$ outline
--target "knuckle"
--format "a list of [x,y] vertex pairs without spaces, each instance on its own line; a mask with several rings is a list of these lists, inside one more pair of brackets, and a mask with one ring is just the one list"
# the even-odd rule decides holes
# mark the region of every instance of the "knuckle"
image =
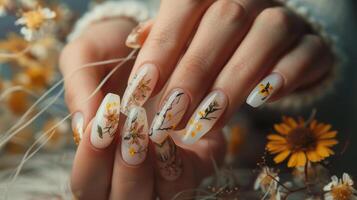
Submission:
[[288,14],[287,10],[283,8],[277,7],[275,8],[268,8],[262,11],[262,12],[258,17],[263,23],[268,24],[269,24],[271,28],[286,32],[291,32],[293,28],[291,22],[290,16]]
[[212,16],[216,18],[216,19],[220,19],[220,21],[225,20],[229,22],[234,22],[240,20],[245,14],[245,10],[243,6],[237,2],[232,0],[219,0],[212,4],[212,5],[207,12]]
[[310,34],[306,35],[305,35],[303,39],[305,42],[309,43],[315,48],[319,50],[324,49],[325,47],[324,42],[322,38],[316,35]]
[[90,60],[91,58],[95,58],[97,54],[95,50],[96,49],[93,44],[86,40],[79,39],[77,40],[72,42],[66,45],[61,52],[59,62],[60,60],[60,65],[62,68],[64,64],[65,65],[69,62],[75,57],[79,62],[82,61]]
[[177,48],[179,44],[175,41],[178,41],[169,30],[163,29],[157,32],[152,34],[146,44],[149,48],[154,49],[161,49],[165,51],[173,51]]
[[183,61],[185,68],[189,70],[191,74],[204,75],[208,73],[209,73],[208,70],[209,63],[208,62],[204,57],[197,55],[190,55],[190,56],[184,59]]

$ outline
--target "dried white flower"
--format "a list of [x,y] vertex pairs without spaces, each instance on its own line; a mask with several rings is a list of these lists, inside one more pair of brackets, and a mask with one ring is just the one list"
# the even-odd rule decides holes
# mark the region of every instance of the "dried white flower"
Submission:
[[356,191],[353,187],[353,181],[347,173],[343,173],[342,179],[340,179],[339,180],[337,176],[332,176],[331,178],[331,182],[324,187],[323,190],[327,192],[325,195],[325,200],[357,200]]
[[52,18],[53,20],[57,14],[48,8],[38,8],[38,9],[30,11],[23,13],[21,18],[20,18],[14,23],[17,25],[23,25],[25,26],[21,28],[21,32],[24,36],[26,40],[31,41],[36,40],[49,34],[53,32],[54,26]]

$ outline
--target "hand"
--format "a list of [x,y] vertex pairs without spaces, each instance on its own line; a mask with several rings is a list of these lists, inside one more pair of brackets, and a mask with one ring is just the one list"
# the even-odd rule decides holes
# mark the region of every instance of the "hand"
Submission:
[[[112,93],[122,94],[124,90],[133,63],[129,63],[119,69],[88,103],[83,103],[92,93],[103,79],[113,68],[114,64],[89,68],[78,71],[81,66],[90,63],[127,56],[130,51],[124,44],[127,37],[136,24],[127,19],[114,19],[96,23],[88,27],[80,37],[66,46],[63,51],[60,62],[63,75],[72,77],[65,80],[66,101],[70,111],[75,113],[73,117],[73,127],[76,132],[82,135],[77,141],[81,139],[74,161],[71,182],[72,191],[78,199],[122,199],[150,199],[154,196],[159,196],[163,199],[169,199],[175,194],[183,190],[195,187],[202,178],[212,173],[213,169],[212,156],[218,162],[222,161],[225,148],[224,140],[220,131],[200,141],[197,148],[190,150],[185,150],[176,146],[169,138],[161,145],[152,145],[149,149],[148,156],[144,155],[144,162],[134,167],[123,161],[119,136],[125,134],[118,131],[123,129],[123,119],[117,128],[110,131],[115,137],[111,138],[105,133],[101,137],[112,143],[106,148],[99,147],[102,143],[97,143],[91,133],[97,131],[99,121],[104,119],[104,115],[96,114],[97,110],[103,110],[100,105],[110,102],[117,102],[117,96]],[[145,105],[148,116],[153,116],[159,98],[154,98]],[[165,154],[170,156],[169,160],[160,158]],[[116,111],[112,119],[118,120]],[[162,168],[169,169],[162,172]],[[163,179],[161,174],[167,175]],[[106,99],[106,93],[110,93]],[[150,30],[146,28],[144,32]],[[170,163],[171,168],[167,168]],[[177,184],[174,188],[173,184]]]
[[[149,199],[158,195],[163,199],[169,199],[178,192],[195,187],[201,179],[212,172],[211,156],[215,159],[222,158],[224,147],[224,141],[219,131],[235,110],[249,97],[247,102],[253,106],[258,106],[270,99],[278,99],[298,89],[302,89],[315,84],[325,76],[331,68],[333,60],[321,39],[312,33],[301,19],[284,8],[266,5],[266,1],[252,0],[247,1],[219,0],[196,1],[192,0],[174,1],[163,1],[157,18],[145,43],[137,58],[129,79],[130,85],[123,96],[122,113],[130,114],[135,106],[143,106],[149,98],[163,89],[163,96],[157,95],[157,101],[150,104],[159,107],[149,133],[151,140],[155,142],[155,152],[160,156],[154,156],[150,145],[148,156],[144,152],[144,157],[131,159],[127,156],[131,145],[124,138],[130,136],[130,132],[122,131],[122,141],[115,139],[106,149],[96,148],[91,141],[92,122],[88,124],[104,95],[96,97],[97,102],[87,105],[76,105],[77,100],[68,101],[71,111],[84,111],[86,131],[77,153],[72,175],[72,189],[83,197],[102,199],[109,196],[114,199]],[[162,152],[172,152],[170,160],[177,164],[181,158],[183,169],[173,177],[163,172],[166,163],[157,158],[162,155],[169,155]],[[93,86],[97,85],[105,73],[94,72],[90,75],[81,73],[79,80],[87,80],[94,77]],[[110,35],[105,36],[113,48],[103,47],[100,52],[115,52],[124,41],[114,43]],[[175,149],[168,135],[169,133],[180,147],[175,151],[159,151],[169,146]],[[74,61],[68,56],[63,56],[62,66],[74,66]],[[76,85],[66,83],[66,91],[70,90],[82,93]],[[116,76],[112,89],[122,86],[122,80]],[[101,60],[97,57],[76,63],[81,64]],[[187,123],[186,130],[172,133],[171,129],[183,127]],[[124,51],[110,54],[109,58],[117,57]],[[94,40],[100,41],[100,35],[96,32]],[[147,111],[148,116],[152,115],[152,106]],[[124,30],[122,26],[117,26],[119,33]],[[145,137],[141,145],[145,147],[147,139]],[[133,152],[138,152],[138,146],[134,146]],[[115,147],[120,142],[122,149]],[[173,104],[177,104],[175,108],[169,109]],[[65,75],[71,70],[63,70]],[[132,154],[142,156],[141,152]],[[113,33],[101,28],[106,33]],[[181,97],[179,102],[176,97]]]

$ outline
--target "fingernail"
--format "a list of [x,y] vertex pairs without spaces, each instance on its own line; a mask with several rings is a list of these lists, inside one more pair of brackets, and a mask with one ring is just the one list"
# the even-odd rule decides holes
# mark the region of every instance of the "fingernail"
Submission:
[[97,112],[94,120],[92,125],[91,136],[91,142],[94,147],[99,148],[104,148],[110,145],[113,139],[117,129],[119,121],[120,109],[120,98],[117,94],[108,93],[103,100]]
[[132,31],[128,36],[125,43],[128,47],[135,49],[141,48],[145,40],[145,37],[143,35],[143,27],[144,23],[139,23]]
[[122,157],[125,162],[130,165],[138,165],[144,161],[146,157],[147,151],[148,141],[149,143],[148,134],[148,130],[147,117],[144,108],[140,107],[133,107],[130,111],[127,119],[124,125],[122,133],[122,143],[121,145]]
[[246,103],[253,107],[258,107],[265,103],[275,92],[281,88],[283,83],[283,79],[281,75],[277,73],[272,73],[260,82],[252,91],[248,97],[246,101]]
[[185,133],[181,140],[186,144],[192,144],[196,142],[212,128],[219,118],[223,113],[227,105],[227,97],[223,92],[219,91],[213,91],[205,98],[196,110],[189,121],[186,127]]
[[156,66],[152,64],[144,64],[138,71],[129,83],[123,96],[121,111],[126,115],[127,115],[129,110],[133,107],[138,106],[142,106],[147,100],[150,96],[155,86],[158,79],[158,70]]
[[164,103],[159,111],[155,116],[153,120],[149,135],[151,140],[157,144],[161,144],[167,137],[169,131],[175,129],[177,125],[181,120],[184,115],[189,103],[189,98],[187,94],[181,89],[174,89],[166,98]]
[[160,174],[164,179],[169,181],[173,181],[179,178],[182,173],[183,169],[183,163],[178,151],[177,152],[177,147],[173,141],[170,137],[167,137],[162,144],[155,144],[155,149],[156,157],[158,168]]
[[76,145],[80,145],[79,144],[83,136],[84,128],[84,118],[82,113],[81,112],[77,112],[73,114],[72,121],[72,125],[71,123],[73,135],[74,141]]

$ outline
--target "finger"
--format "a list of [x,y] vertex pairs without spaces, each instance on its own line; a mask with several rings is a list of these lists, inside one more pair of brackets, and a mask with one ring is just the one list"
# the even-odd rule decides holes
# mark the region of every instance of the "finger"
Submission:
[[[257,107],[269,100],[276,100],[286,95],[299,88],[309,87],[321,79],[332,66],[332,58],[329,53],[321,38],[315,35],[305,35],[297,45],[288,53],[282,57],[273,70],[273,73],[264,78],[251,93],[247,99],[247,103],[253,107]],[[269,85],[265,91],[264,89],[268,83]]]
[[108,94],[104,99],[95,117],[86,130],[84,137],[77,150],[73,166],[71,181],[71,185],[72,191],[76,198],[77,199],[108,199],[109,191],[111,181],[115,147],[115,143],[112,143],[116,133],[117,125],[118,127],[120,103],[119,96],[114,94]]
[[[89,96],[94,92],[104,76],[114,65],[97,66],[78,70],[85,64],[101,61],[109,59],[125,57],[129,53],[130,49],[124,46],[125,40],[131,29],[134,27],[135,23],[126,19],[117,19],[115,20],[108,20],[90,25],[79,38],[66,46],[62,52],[60,60],[60,68],[62,73],[65,78],[64,84],[65,90],[65,98],[70,112],[76,112],[72,121],[72,127],[77,142],[79,142],[82,134],[90,119],[92,119],[103,97],[103,93],[108,92],[103,89],[96,93],[88,102],[84,103]],[[131,68],[120,68],[116,74],[116,79],[123,80],[127,79],[128,72]],[[106,84],[109,91],[114,92],[120,89],[120,85],[117,80],[114,87],[110,87],[111,84]],[[110,79],[108,82],[112,82]]]
[[[167,137],[167,132],[175,128],[184,116],[186,109],[189,114],[193,112],[197,105],[212,85],[215,78],[219,72],[241,41],[248,30],[250,23],[251,15],[250,17],[251,10],[246,11],[244,7],[250,7],[231,0],[220,0],[211,5],[204,15],[199,25],[196,33],[188,49],[185,53],[172,75],[165,90],[164,95],[166,100],[154,119],[150,134],[150,138],[156,143],[160,143]],[[254,0],[249,2],[253,4]]]
[[196,24],[205,10],[212,1],[213,0],[202,1],[184,0],[180,1],[170,0],[162,1],[160,9],[157,17],[149,35],[140,51],[129,79],[128,87],[123,96],[122,111],[126,115],[132,106],[142,106],[147,100],[156,87],[156,91],[158,91],[162,88],[180,57]]
[[[215,164],[220,165],[223,160],[223,157],[225,148],[223,134],[220,132],[211,133],[214,137],[207,139],[203,139],[197,142],[195,146],[191,146],[184,149],[182,147],[176,146],[172,139],[168,136],[162,144],[155,144],[155,153],[156,165],[155,169],[157,177],[156,180],[156,190],[160,198],[161,199],[166,200],[173,199],[174,196],[179,199],[191,199],[195,193],[195,189],[202,179],[212,174],[213,173]],[[177,196],[176,195],[181,193],[181,195]],[[184,193],[181,191],[187,191]]]
[[152,166],[149,159],[146,159],[147,155],[149,138],[148,140],[148,127],[145,109],[141,107],[135,107],[130,110],[127,120],[124,125],[122,132],[121,145],[117,146],[113,174],[111,199],[129,200],[134,199],[150,200],[153,195],[153,191],[154,183]]
[[[229,101],[224,117],[215,125],[220,128],[229,117],[246,99],[252,89],[266,73],[269,73],[276,62],[296,41],[306,29],[302,21],[295,15],[290,12],[286,9],[281,7],[268,8],[261,12],[254,21],[253,25],[232,57],[220,73],[217,78],[213,86],[213,90],[219,90],[226,96]],[[191,130],[196,123],[200,121],[200,111],[210,107],[203,106],[197,110],[193,116],[194,122],[185,129]],[[199,137],[192,138],[196,140],[205,134],[200,130]],[[259,51],[255,48],[259,46]]]

